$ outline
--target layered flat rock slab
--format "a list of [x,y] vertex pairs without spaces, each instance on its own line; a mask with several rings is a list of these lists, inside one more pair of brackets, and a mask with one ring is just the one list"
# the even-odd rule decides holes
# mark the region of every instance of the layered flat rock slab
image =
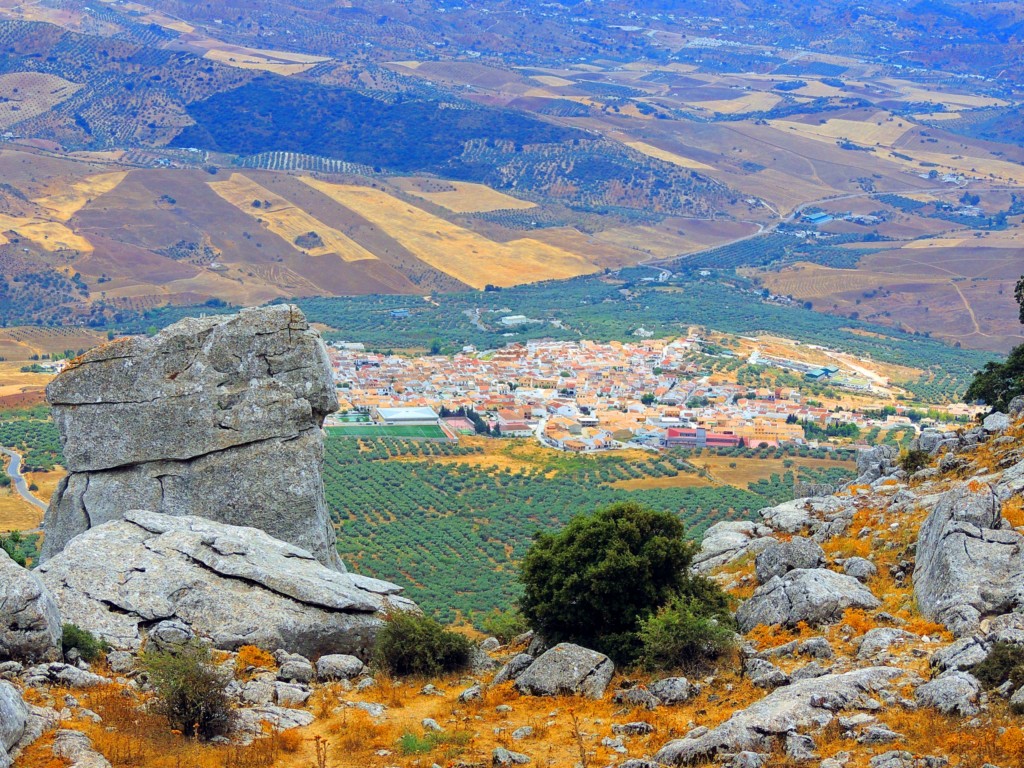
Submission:
[[62,625],[56,602],[37,575],[23,568],[12,560],[4,550],[0,547],[0,662],[11,660],[30,663],[55,660],[62,657],[61,651]]
[[853,577],[826,569],[812,569],[796,569],[772,578],[756,590],[753,596],[744,602],[737,611],[736,617],[741,632],[748,632],[758,625],[776,625],[793,626],[802,621],[814,626],[838,621],[847,608],[876,609],[882,604],[867,588]]
[[[415,604],[397,594],[400,587],[371,579],[357,583],[350,575],[325,567],[311,553],[253,528],[232,526],[193,516],[174,516],[138,510],[127,512],[124,520],[106,523],[81,534],[37,570],[57,600],[63,619],[90,631],[120,650],[138,651],[149,628],[168,620],[177,620],[221,649],[233,649],[249,644],[265,648],[281,648],[310,657],[347,653],[367,660],[387,610],[415,610]],[[383,584],[379,591],[366,590],[365,584]]]
[[337,409],[337,399],[324,343],[296,307],[281,305],[248,310],[233,315],[181,320],[152,337],[118,340],[86,353],[49,384],[46,392],[59,430],[69,476],[57,487],[44,521],[46,536],[41,558],[44,562],[86,529],[122,517],[130,509],[149,509],[174,515],[196,515],[232,524],[257,527],[307,550],[329,566],[341,569],[322,487],[323,417]]

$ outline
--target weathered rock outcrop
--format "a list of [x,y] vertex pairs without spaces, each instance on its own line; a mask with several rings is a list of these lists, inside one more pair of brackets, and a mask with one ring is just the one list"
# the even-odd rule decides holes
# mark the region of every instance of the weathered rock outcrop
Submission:
[[9,768],[12,762],[10,752],[17,746],[24,736],[29,716],[29,710],[17,689],[7,681],[0,680],[0,768]]
[[55,601],[43,584],[39,576],[23,568],[13,561],[4,550],[0,548],[0,661],[14,660],[24,662],[55,660],[59,658],[62,633],[61,619]]
[[842,674],[827,675],[794,683],[780,688],[736,714],[722,724],[696,737],[679,739],[666,744],[654,757],[658,763],[683,765],[704,762],[720,753],[747,751],[770,751],[774,740],[807,728],[819,728],[829,724],[838,712],[853,707],[903,673],[900,669],[888,667],[871,667]]
[[54,495],[44,521],[46,536],[41,561],[54,557],[76,535],[108,521],[118,520],[131,509],[148,509],[172,515],[195,515],[226,523],[256,527],[313,553],[324,564],[343,571],[324,498],[321,474],[323,455],[322,422],[338,405],[324,344],[297,308],[283,305],[249,310],[234,315],[182,320],[150,338],[121,339],[86,353],[47,386],[47,394],[62,439],[64,459],[69,473]]
[[737,611],[736,618],[741,631],[748,632],[759,624],[794,626],[802,620],[813,626],[839,620],[844,610],[851,607],[871,609],[879,607],[880,601],[863,585],[853,577],[825,569],[798,569],[773,578],[755,592]]
[[614,672],[614,663],[606,655],[569,643],[560,643],[543,654],[516,678],[515,687],[523,694],[542,696],[567,695],[582,695],[592,698],[601,698]]
[[[118,649],[137,650],[149,628],[168,626],[171,619],[226,650],[250,643],[264,648],[284,648],[310,657],[345,652],[366,659],[381,622],[381,612],[390,609],[415,609],[413,602],[399,596],[397,586],[374,580],[355,581],[350,575],[323,566],[308,551],[273,538],[259,529],[232,526],[193,516],[175,516],[143,511],[128,511],[123,520],[103,524],[74,538],[64,550],[38,568],[43,580],[55,596],[64,619],[93,632]],[[376,591],[366,591],[363,583],[376,584]]]
[[945,493],[921,527],[918,540],[914,579],[915,595],[920,612],[927,618],[944,623],[958,637],[974,632],[982,618],[1012,612],[1024,605],[1024,536],[1011,529],[1001,520],[999,499],[988,484],[974,480],[962,484]]

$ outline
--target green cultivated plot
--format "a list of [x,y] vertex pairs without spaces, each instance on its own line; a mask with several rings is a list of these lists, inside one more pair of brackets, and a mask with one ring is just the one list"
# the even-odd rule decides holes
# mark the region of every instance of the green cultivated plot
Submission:
[[327,501],[339,529],[339,551],[355,571],[400,583],[422,607],[444,621],[510,605],[518,593],[517,566],[535,532],[560,530],[573,515],[617,502],[630,500],[681,516],[689,536],[698,538],[708,526],[721,520],[752,518],[759,509],[792,498],[794,481],[840,482],[851,477],[853,471],[840,468],[813,470],[799,466],[802,457],[825,456],[824,452],[726,450],[724,456],[792,459],[792,468],[742,489],[727,485],[633,489],[612,485],[619,481],[701,474],[701,459],[695,455],[676,451],[635,460],[612,454],[586,458],[552,453],[550,462],[514,469],[471,466],[467,463],[436,460],[481,453],[481,449],[445,442],[425,442],[391,439],[343,439],[333,430],[327,439],[324,478]]
[[358,425],[327,427],[328,434],[338,437],[387,437],[421,439],[447,439],[447,436],[439,426],[433,425],[400,425],[390,426],[386,425],[356,424]]

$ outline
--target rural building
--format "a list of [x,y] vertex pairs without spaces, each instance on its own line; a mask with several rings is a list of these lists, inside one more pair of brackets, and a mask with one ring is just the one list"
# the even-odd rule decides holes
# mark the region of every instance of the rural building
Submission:
[[709,432],[702,427],[694,428],[669,428],[666,434],[665,443],[666,447],[739,447],[742,443],[742,438],[734,434]]
[[432,408],[426,407],[377,407],[375,413],[375,421],[390,426],[438,425],[439,416]]

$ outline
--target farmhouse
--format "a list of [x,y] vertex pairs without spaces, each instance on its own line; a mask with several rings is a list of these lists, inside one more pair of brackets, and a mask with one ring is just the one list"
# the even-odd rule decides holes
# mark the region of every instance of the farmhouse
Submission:
[[431,407],[379,407],[375,409],[375,420],[379,423],[390,426],[409,426],[432,425],[438,424],[439,416]]

